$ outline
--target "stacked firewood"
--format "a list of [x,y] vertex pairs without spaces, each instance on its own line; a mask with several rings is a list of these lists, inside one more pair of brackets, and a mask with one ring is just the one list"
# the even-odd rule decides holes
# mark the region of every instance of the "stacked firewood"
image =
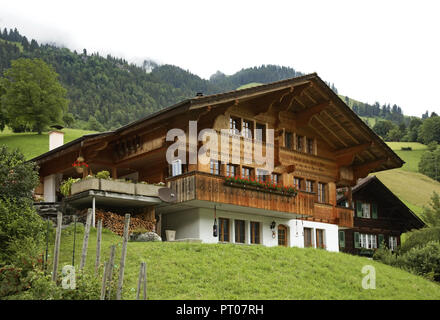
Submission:
[[[124,222],[125,220],[124,215],[98,209],[96,209],[95,214],[95,221],[102,220],[103,222],[103,227],[110,230],[118,235],[123,236],[124,226]],[[140,214],[135,216],[130,217],[130,222],[129,231],[132,232],[132,231],[140,228],[145,229],[148,231],[154,231],[156,222],[153,218],[149,220],[145,219],[145,215]],[[83,210],[79,213],[79,221],[85,222],[87,214],[87,209]]]

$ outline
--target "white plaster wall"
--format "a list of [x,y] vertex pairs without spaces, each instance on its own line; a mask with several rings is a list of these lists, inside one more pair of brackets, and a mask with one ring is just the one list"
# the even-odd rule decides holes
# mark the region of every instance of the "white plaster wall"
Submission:
[[190,210],[180,211],[175,213],[171,213],[163,216],[164,221],[162,225],[163,235],[165,234],[165,230],[176,230],[175,240],[184,239],[200,239],[199,234],[200,233],[199,228],[200,225],[199,220],[199,216],[198,209],[188,209]]
[[[234,220],[236,219],[245,221],[245,230],[246,234],[245,239],[245,244],[250,244],[250,221],[260,222],[260,230],[261,244],[268,246],[278,246],[277,230],[278,224],[285,224],[290,230],[289,224],[289,220],[285,219],[261,216],[220,210],[217,209],[217,218],[226,218],[230,219],[230,242],[234,244],[235,240]],[[213,237],[214,209],[199,208],[200,216],[200,239],[206,243],[217,243],[219,238]],[[275,234],[275,238],[272,237],[272,231],[270,228],[272,221],[276,221]]]
[[[261,244],[268,246],[278,246],[277,230],[279,223],[288,226],[288,246],[293,247],[304,247],[304,241],[303,228],[305,227],[313,229],[313,242],[316,238],[315,229],[324,229],[324,243],[328,251],[339,251],[338,236],[338,226],[331,224],[300,220],[269,217],[259,215],[245,214],[217,209],[217,223],[219,218],[226,218],[230,219],[230,242],[235,243],[234,219],[245,220],[245,244],[250,244],[250,221],[260,222],[260,228]],[[176,239],[185,239],[189,238],[202,240],[205,243],[219,243],[219,237],[213,237],[214,210],[206,208],[196,208],[188,210],[166,215],[165,228],[176,230]],[[275,229],[275,237],[272,236],[272,230],[270,226],[273,220],[276,224]]]
[[312,228],[312,236],[313,244],[316,248],[316,229],[324,229],[324,242],[327,250],[337,252],[339,251],[338,232],[338,226],[334,224],[323,223],[310,221],[294,220],[290,220],[289,225],[290,223],[291,237],[293,246],[304,247],[304,243],[303,228]]
[[57,175],[54,174],[44,177],[44,201],[47,202],[55,202],[56,200],[56,176]]

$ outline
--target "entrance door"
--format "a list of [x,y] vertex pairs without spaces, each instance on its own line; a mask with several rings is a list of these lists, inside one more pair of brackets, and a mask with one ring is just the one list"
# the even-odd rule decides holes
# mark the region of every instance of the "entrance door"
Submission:
[[284,225],[278,225],[278,245],[281,246],[288,246],[287,235],[287,227]]

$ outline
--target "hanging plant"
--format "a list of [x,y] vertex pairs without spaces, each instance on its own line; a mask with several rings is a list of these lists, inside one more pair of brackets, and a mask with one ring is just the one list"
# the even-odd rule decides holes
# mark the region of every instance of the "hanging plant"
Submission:
[[83,160],[84,161],[77,160],[80,159],[80,158],[83,159],[82,157],[77,157],[79,158],[75,161],[74,162],[72,165],[76,170],[78,173],[82,173],[84,170],[84,169],[89,167],[89,165]]

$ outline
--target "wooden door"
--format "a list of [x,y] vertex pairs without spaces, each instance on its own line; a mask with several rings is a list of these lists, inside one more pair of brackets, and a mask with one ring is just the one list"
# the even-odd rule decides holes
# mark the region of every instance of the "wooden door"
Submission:
[[325,248],[324,241],[324,230],[320,229],[316,229],[316,247],[319,248]]
[[287,235],[287,227],[284,225],[278,225],[278,245],[281,246],[288,246]]

